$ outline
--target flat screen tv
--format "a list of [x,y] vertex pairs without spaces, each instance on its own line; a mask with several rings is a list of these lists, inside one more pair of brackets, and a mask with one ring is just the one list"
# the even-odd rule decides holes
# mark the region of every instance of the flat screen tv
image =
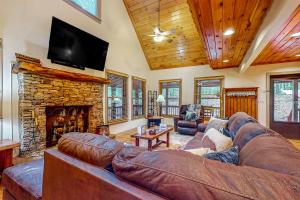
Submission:
[[57,18],[53,17],[49,44],[48,59],[50,59],[52,63],[55,63],[81,69],[89,68],[102,71],[104,70],[108,47],[109,43],[98,38],[69,24]]

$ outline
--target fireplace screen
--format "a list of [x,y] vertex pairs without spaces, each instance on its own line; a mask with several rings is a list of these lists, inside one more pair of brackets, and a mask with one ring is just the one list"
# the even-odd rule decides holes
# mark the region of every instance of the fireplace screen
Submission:
[[63,134],[71,132],[87,132],[88,130],[88,124],[89,106],[70,106],[56,107],[52,106],[50,107],[46,107],[46,134],[47,132],[46,141],[46,146],[49,147],[56,145],[59,139]]

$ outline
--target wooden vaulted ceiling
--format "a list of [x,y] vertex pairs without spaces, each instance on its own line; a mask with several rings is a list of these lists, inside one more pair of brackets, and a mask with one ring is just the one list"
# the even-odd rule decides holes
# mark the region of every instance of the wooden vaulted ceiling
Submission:
[[[250,46],[264,18],[269,7],[271,6],[272,0],[188,0],[190,6],[194,17],[195,23],[199,25],[198,29],[204,38],[211,67],[215,69],[221,68],[238,67]],[[224,32],[229,29],[233,29],[235,32],[229,36],[225,36]]]
[[276,35],[267,45],[255,60],[252,65],[257,65],[288,62],[300,61],[300,35],[296,37],[291,36],[296,33],[300,33],[300,4],[294,12],[287,21],[281,30]]
[[[240,64],[251,44],[273,0],[161,0],[161,28],[165,30],[176,28],[176,34],[170,36],[168,40],[160,43],[154,42],[152,38],[146,35],[153,34],[153,29],[157,24],[158,0],[123,0],[130,16],[150,67],[152,69],[159,69],[208,64],[214,69],[234,67],[239,67]],[[230,36],[224,36],[223,33],[229,28],[233,28],[236,32]]]
[[203,41],[201,39],[193,20],[189,7],[186,0],[163,0],[160,2],[161,6],[160,19],[161,17],[161,29],[166,30],[176,29],[176,34],[168,36],[168,39],[159,43],[154,42],[153,38],[147,36],[153,34],[153,29],[157,26],[158,16],[158,0],[124,0],[124,2],[135,29],[141,44],[149,65],[151,69],[159,69],[208,64],[207,57]]

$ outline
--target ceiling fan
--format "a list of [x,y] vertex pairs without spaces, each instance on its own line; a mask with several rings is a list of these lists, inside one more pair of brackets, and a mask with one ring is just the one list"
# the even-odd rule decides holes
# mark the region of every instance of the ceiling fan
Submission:
[[176,29],[172,29],[167,31],[163,31],[160,26],[160,1],[162,0],[158,0],[158,21],[157,26],[153,29],[154,33],[155,34],[149,35],[147,35],[154,38],[152,39],[156,42],[161,42],[167,38],[167,36],[172,35],[170,34],[174,34],[176,33]]

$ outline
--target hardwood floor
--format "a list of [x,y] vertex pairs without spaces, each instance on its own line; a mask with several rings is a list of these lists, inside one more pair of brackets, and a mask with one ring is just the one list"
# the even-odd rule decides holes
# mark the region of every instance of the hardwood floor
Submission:
[[300,148],[300,140],[288,140],[295,145],[299,150]]

